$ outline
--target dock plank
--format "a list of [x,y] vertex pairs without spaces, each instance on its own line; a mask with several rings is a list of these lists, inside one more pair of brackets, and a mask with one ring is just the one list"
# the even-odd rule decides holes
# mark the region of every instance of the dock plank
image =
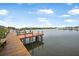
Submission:
[[7,40],[6,46],[0,51],[0,55],[3,56],[30,56],[30,54],[26,48],[25,48],[23,44],[15,34],[14,32],[10,32],[7,36],[6,38]]

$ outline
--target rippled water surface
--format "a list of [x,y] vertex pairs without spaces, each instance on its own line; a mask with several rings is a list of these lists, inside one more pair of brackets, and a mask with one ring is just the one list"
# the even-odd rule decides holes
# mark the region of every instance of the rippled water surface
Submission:
[[44,32],[44,34],[43,38],[43,42],[35,42],[31,44],[27,44],[26,47],[29,51],[32,56],[76,56],[74,55],[79,56],[79,31],[76,31],[72,30],[74,31],[66,30],[58,30],[50,29],[46,29],[42,31]]

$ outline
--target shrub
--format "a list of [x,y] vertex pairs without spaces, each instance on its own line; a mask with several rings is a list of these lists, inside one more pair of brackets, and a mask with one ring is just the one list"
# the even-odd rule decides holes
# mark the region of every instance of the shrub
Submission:
[[6,34],[7,30],[3,28],[0,28],[0,39],[4,38],[5,36],[5,32]]

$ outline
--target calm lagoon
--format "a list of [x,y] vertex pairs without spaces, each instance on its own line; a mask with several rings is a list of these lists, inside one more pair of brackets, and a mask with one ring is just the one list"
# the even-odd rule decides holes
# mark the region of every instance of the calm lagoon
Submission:
[[29,44],[26,45],[26,47],[32,56],[79,56],[79,31],[77,31],[71,30],[73,31],[69,30],[60,30],[50,29],[47,29],[43,30],[44,35],[43,38],[43,42],[36,42]]

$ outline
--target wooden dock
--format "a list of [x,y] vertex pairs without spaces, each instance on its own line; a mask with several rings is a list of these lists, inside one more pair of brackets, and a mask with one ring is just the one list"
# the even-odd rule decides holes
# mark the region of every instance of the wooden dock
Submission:
[[43,41],[43,34],[44,36],[43,32],[31,32],[31,33],[19,34],[18,36],[19,40],[20,38],[22,42],[23,40],[23,44],[27,44],[26,41],[27,38],[29,38],[29,43],[32,43],[30,41],[34,42],[33,41],[34,36],[35,37],[35,41]]
[[26,48],[25,48],[23,44],[19,39],[14,32],[11,32],[7,35],[6,40],[7,38],[6,45],[1,51],[0,49],[0,56],[30,56],[30,54]]
[[30,38],[39,36],[43,36],[43,33],[36,32],[32,32],[32,33],[23,34],[19,34],[18,37],[19,39],[26,38]]

